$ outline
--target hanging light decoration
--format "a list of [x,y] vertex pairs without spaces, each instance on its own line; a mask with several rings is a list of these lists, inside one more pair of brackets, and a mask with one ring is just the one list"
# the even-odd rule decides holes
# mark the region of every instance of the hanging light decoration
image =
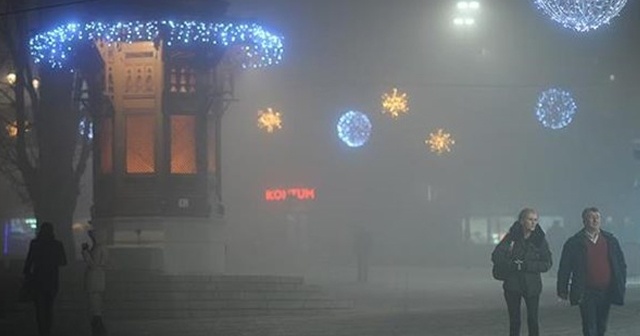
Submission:
[[429,138],[424,142],[430,147],[430,151],[440,155],[447,152],[451,152],[451,147],[455,144],[455,140],[452,138],[450,133],[446,133],[443,129],[438,129],[436,133],[430,133]]
[[604,24],[608,24],[612,18],[618,15],[626,4],[628,0],[533,0],[537,7],[541,10],[553,20],[561,24],[565,27],[580,32],[586,32],[590,30],[594,30]]
[[383,114],[389,114],[392,118],[396,119],[401,115],[399,114],[407,113],[409,109],[408,104],[407,93],[399,93],[397,88],[393,88],[390,93],[386,93],[382,95],[382,102]]
[[359,147],[363,145],[368,141],[371,134],[372,125],[368,117],[363,113],[356,111],[348,111],[341,116],[337,125],[337,129],[339,138],[350,147]]
[[539,96],[536,111],[536,116],[538,120],[544,127],[556,130],[565,127],[571,123],[577,110],[577,106],[573,98],[570,93],[561,89],[552,88],[542,92]]
[[267,108],[267,111],[260,110],[258,114],[258,127],[261,129],[265,129],[269,133],[273,133],[277,129],[281,129],[282,127],[281,122],[282,124],[281,115],[279,112],[275,111],[271,108]]
[[243,67],[259,68],[279,63],[282,58],[283,48],[283,42],[281,37],[273,34],[257,24],[246,24],[206,22],[194,21],[150,20],[152,21],[138,21],[107,23],[94,21],[82,24],[72,23],[59,26],[51,30],[33,36],[29,42],[30,53],[36,63],[47,63],[54,68],[61,68],[67,66],[69,59],[74,57],[80,45],[87,42],[100,41],[107,43],[128,43],[142,41],[155,41],[160,37],[168,49],[177,46],[221,46],[226,47],[238,45],[242,46],[243,55],[241,62]]

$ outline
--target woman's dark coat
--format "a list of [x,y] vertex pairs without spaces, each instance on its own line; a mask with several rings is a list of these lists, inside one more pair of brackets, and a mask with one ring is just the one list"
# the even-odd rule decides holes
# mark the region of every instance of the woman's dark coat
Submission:
[[[518,221],[511,226],[509,231],[495,248],[491,257],[494,264],[509,270],[508,274],[503,283],[503,290],[518,292],[525,296],[533,296],[540,295],[542,288],[542,284],[541,273],[547,272],[551,268],[552,262],[552,258],[548,243],[542,230],[538,224],[535,229],[527,239],[524,239],[524,235],[522,226]],[[522,259],[523,263],[519,271],[514,261]]]

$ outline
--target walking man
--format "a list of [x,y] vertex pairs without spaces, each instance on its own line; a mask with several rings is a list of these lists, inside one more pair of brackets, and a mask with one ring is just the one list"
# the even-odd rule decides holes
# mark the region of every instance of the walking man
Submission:
[[623,253],[618,240],[610,233],[601,229],[601,215],[598,209],[594,207],[587,207],[582,213],[583,228],[567,240],[563,247],[557,278],[557,294],[560,299],[570,301],[571,305],[579,305],[582,322],[583,336],[604,336],[606,331],[611,304],[623,305],[626,285],[626,265]]

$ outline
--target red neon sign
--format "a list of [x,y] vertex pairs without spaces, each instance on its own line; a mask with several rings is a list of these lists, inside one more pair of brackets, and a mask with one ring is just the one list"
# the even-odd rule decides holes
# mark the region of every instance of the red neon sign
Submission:
[[315,188],[290,188],[286,189],[269,189],[265,190],[265,201],[282,201],[286,200],[290,198],[300,200],[315,200]]

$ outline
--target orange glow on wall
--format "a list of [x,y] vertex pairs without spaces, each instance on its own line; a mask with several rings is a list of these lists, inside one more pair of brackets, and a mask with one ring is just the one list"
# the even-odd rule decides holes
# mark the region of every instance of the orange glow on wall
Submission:
[[170,168],[172,174],[194,174],[197,172],[196,165],[196,150],[195,137],[196,129],[195,122],[195,117],[190,115],[175,115],[171,117],[171,153]]
[[136,115],[129,115],[126,119],[126,172],[130,174],[143,174],[155,172],[155,120],[153,115],[147,114],[140,114]]
[[287,189],[283,188],[281,189],[269,189],[265,190],[265,197],[264,195],[266,201],[284,201],[288,199],[294,199],[307,201],[308,200],[315,200],[315,188],[289,188]]

